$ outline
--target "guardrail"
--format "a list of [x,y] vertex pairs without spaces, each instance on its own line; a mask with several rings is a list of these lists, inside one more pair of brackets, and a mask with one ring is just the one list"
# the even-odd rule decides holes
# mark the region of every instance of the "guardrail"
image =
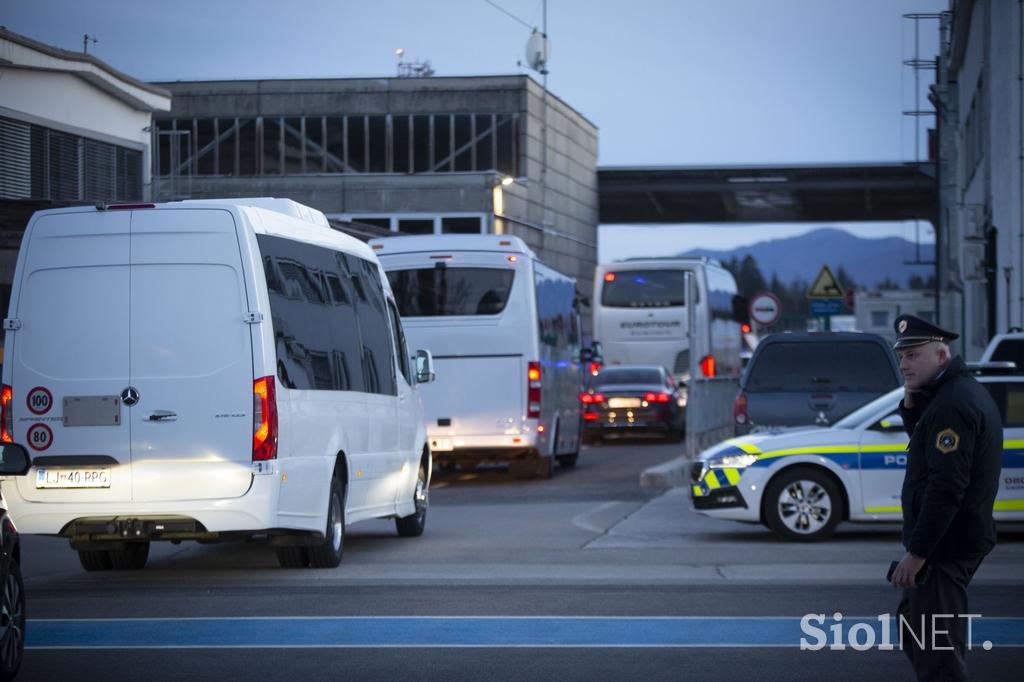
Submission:
[[718,377],[707,379],[699,379],[688,382],[687,389],[686,426],[686,456],[691,462],[700,451],[732,436],[734,432],[733,419],[733,406],[738,390],[738,377]]

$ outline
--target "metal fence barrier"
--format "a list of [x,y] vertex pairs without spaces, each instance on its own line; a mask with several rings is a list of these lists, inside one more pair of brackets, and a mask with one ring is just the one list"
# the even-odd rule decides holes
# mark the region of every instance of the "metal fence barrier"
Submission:
[[692,461],[699,452],[732,436],[734,432],[733,419],[733,406],[738,390],[738,377],[722,377],[721,378],[701,379],[689,382],[686,412],[686,459]]

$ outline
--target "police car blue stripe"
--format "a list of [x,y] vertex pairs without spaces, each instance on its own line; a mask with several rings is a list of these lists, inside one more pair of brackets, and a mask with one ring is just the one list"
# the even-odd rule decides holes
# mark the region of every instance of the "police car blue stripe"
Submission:
[[[786,617],[670,617],[664,618],[580,617],[328,617],[324,618],[245,618],[34,620],[28,623],[26,647],[32,649],[54,648],[75,649],[131,648],[328,647],[728,647],[797,646],[809,633],[801,628],[800,618]],[[973,620],[972,630],[975,647],[987,640],[998,646],[1024,646],[1024,618],[982,618]],[[879,642],[883,630],[877,617],[843,617],[842,622],[844,633],[857,623],[865,623]],[[824,623],[815,625],[831,635],[832,614],[828,614]],[[898,644],[897,630],[890,620],[890,632]]]

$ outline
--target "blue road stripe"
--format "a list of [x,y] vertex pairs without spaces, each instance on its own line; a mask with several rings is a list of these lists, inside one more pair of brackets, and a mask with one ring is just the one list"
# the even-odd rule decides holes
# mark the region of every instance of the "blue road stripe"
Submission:
[[[93,649],[110,648],[431,647],[799,647],[802,637],[813,643],[816,639],[803,631],[799,617],[734,617],[712,618],[686,617],[353,617],[285,618],[253,618],[29,620],[25,641],[28,648]],[[1024,618],[981,618],[973,620],[972,639],[976,647],[986,640],[997,646],[1024,647]],[[843,617],[843,633],[859,622],[869,625],[880,643],[882,630],[877,617]],[[832,643],[831,614],[819,627]],[[898,633],[894,623],[890,630],[898,647]]]

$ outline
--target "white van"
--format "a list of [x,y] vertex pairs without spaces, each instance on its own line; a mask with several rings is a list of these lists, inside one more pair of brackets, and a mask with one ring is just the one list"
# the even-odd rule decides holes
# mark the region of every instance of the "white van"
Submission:
[[[341,561],[345,524],[369,518],[395,517],[399,535],[420,535],[425,522],[431,462],[414,375],[390,288],[368,246],[330,228],[323,214],[285,199],[238,199],[77,208],[37,212],[29,222],[19,254],[9,311],[2,393],[2,440],[28,444],[35,464],[28,478],[4,481],[4,492],[22,532],[68,537],[86,570],[142,568],[152,540],[214,540],[231,535],[268,535],[283,567],[334,567]],[[431,363],[426,353],[417,355],[420,382],[429,379]]]
[[[702,257],[630,260],[598,265],[595,274],[593,304],[594,340],[601,342],[605,364],[636,364],[657,365],[669,368],[678,381],[688,378],[692,352],[703,377],[739,376],[741,370],[742,330],[735,313],[737,289],[733,276],[716,262]],[[687,272],[693,274],[695,308],[693,312],[695,347],[689,348],[685,280]]]
[[416,347],[429,349],[438,368],[438,381],[422,390],[431,449],[435,458],[447,464],[488,460],[509,461],[512,474],[550,476],[552,456],[564,467],[575,466],[580,446],[580,328],[575,281],[542,264],[520,238],[498,235],[437,235],[379,239],[369,242],[385,269],[410,339]]

